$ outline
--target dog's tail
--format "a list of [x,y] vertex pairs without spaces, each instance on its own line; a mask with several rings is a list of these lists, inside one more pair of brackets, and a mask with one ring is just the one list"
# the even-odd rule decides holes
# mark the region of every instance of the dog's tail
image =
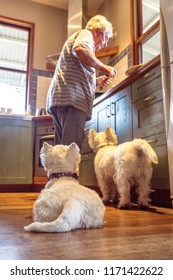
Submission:
[[154,163],[157,164],[158,162],[158,158],[155,152],[151,146],[146,140],[142,139],[135,139],[134,138],[133,143],[136,149],[141,150],[142,150],[145,155]]
[[[34,222],[29,225],[24,227],[24,229],[27,231],[42,232],[67,232],[79,227],[80,221],[80,214],[78,210],[73,208],[76,208],[74,204],[74,202],[72,207],[72,205],[68,205],[66,204],[63,208],[61,213],[54,221],[48,222]],[[71,210],[72,208],[73,210],[73,211]]]

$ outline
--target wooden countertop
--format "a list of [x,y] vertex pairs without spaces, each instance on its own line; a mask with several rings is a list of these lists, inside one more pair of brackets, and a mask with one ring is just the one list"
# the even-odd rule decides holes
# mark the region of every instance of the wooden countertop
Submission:
[[47,115],[33,116],[32,119],[33,121],[37,122],[49,120],[51,119],[51,117],[48,113]]

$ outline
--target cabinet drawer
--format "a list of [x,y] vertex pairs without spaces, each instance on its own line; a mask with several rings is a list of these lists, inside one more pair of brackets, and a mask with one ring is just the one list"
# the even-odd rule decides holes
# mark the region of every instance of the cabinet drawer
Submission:
[[161,89],[157,91],[148,96],[133,103],[132,108],[133,106],[133,137],[142,138],[155,134],[160,133],[165,131],[165,124],[164,115],[163,104],[162,95],[162,91]]
[[155,151],[158,157],[158,163],[157,165],[153,164],[153,173],[151,185],[155,190],[160,189],[168,189],[170,188],[169,183],[169,175],[167,151],[166,139],[166,135],[165,133],[162,133],[148,137],[144,138],[148,141]]
[[160,146],[166,145],[166,133],[164,132],[162,133],[161,133],[154,135],[148,136],[150,137],[145,137],[145,140],[154,148]]
[[161,76],[161,72],[160,65],[152,69],[148,72],[142,76],[133,83],[132,84],[132,102],[133,102],[142,98],[156,91],[162,87]]
[[36,127],[36,135],[43,135],[50,134],[54,134],[54,126],[52,125],[48,126],[44,125],[46,126],[42,126]]

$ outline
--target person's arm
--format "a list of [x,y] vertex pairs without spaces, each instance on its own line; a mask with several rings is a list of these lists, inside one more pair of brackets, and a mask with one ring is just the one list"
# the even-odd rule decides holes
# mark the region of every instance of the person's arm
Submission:
[[98,59],[96,57],[93,52],[86,48],[79,46],[74,49],[76,56],[82,63],[86,65],[94,68],[98,70],[104,74],[108,77],[114,78],[116,76],[116,72],[115,68],[112,67],[104,64]]

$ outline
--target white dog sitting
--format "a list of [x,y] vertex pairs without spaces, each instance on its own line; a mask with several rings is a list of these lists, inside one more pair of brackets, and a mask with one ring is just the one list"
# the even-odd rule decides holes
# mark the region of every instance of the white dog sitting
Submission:
[[138,195],[138,203],[140,207],[149,207],[150,200],[149,195],[151,191],[150,182],[153,170],[152,167],[152,162],[157,164],[158,160],[157,156],[152,147],[148,144],[146,140],[138,139],[118,145],[117,137],[114,130],[109,127],[107,127],[105,131],[97,133],[94,129],[89,130],[89,145],[96,153],[94,167],[95,165],[95,172],[99,186],[101,190],[103,197],[102,199],[104,203],[108,203],[111,200],[115,201],[117,194],[119,202],[118,207],[121,208],[129,208],[131,205],[131,197],[130,193],[132,185],[136,187],[136,192]]
[[33,209],[34,218],[34,222],[23,228],[27,231],[48,232],[65,232],[80,228],[95,228],[103,226],[104,219],[105,207],[101,199],[96,192],[81,185],[80,185],[76,179],[78,168],[81,156],[80,155],[78,146],[73,142],[70,146],[60,145],[52,146],[44,142],[40,155],[42,163],[47,173],[49,180],[45,188],[41,192],[37,200],[35,201]]

